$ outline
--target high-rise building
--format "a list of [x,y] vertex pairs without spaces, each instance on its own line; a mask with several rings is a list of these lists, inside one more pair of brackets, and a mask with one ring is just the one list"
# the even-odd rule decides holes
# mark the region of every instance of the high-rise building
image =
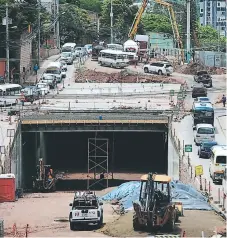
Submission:
[[199,0],[200,2],[200,24],[203,26],[209,25],[215,28],[220,34],[221,35],[226,37],[227,36],[226,31],[227,30],[226,26],[226,22],[227,18],[226,19],[227,7],[226,0]]

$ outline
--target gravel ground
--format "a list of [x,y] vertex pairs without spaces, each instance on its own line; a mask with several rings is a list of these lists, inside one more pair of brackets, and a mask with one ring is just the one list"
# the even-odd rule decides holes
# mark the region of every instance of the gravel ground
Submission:
[[[13,203],[4,203],[0,204],[0,215],[4,220],[5,236],[13,236],[13,226],[15,222],[17,229],[19,237],[19,235],[23,237],[25,234],[25,228],[28,223],[29,228],[28,231],[30,237],[88,237],[99,236],[101,235],[92,230],[92,225],[89,230],[70,231],[68,219],[70,209],[69,204],[72,200],[74,195],[72,192],[56,192],[54,193],[40,193],[28,194],[24,197]],[[118,218],[118,215],[112,214],[113,210],[110,204],[104,204],[104,224],[111,222]],[[114,188],[109,188],[105,190],[97,193],[97,195],[102,195],[108,192]],[[105,236],[104,234],[101,236]]]
[[[174,235],[181,235],[185,230],[185,237],[201,237],[201,233],[203,230],[206,238],[214,234],[215,227],[220,227],[225,226],[225,222],[217,215],[211,211],[184,211],[184,217],[180,217],[179,221],[176,225],[175,232],[171,233]],[[129,212],[113,222],[108,224],[104,227],[98,231],[103,234],[114,237],[145,237],[149,236],[154,235],[154,233],[144,232],[136,232],[133,230],[132,223],[133,212]],[[158,232],[156,235],[160,235],[165,233]]]

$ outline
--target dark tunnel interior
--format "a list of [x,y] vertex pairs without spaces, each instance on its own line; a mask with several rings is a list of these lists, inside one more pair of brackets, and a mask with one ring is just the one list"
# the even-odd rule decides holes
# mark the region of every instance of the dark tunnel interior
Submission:
[[[109,171],[114,172],[150,172],[167,173],[168,167],[168,139],[164,132],[163,133],[147,132],[77,132],[46,132],[44,135],[47,164],[52,165],[53,169],[62,171],[66,170],[76,172],[86,172],[88,167],[88,151],[90,151],[90,156],[98,155],[99,156],[106,156],[105,153],[107,150],[107,144],[108,144],[108,151]],[[32,132],[22,133],[23,145],[23,169],[25,180],[35,174],[36,161],[38,158],[36,154],[36,136],[39,132],[36,133]],[[102,151],[95,147],[91,144],[95,144],[94,138],[96,138],[96,145],[101,146]],[[103,139],[108,139],[108,143],[106,143],[106,140],[100,141],[101,137]],[[92,139],[91,143],[88,143],[88,138]]]

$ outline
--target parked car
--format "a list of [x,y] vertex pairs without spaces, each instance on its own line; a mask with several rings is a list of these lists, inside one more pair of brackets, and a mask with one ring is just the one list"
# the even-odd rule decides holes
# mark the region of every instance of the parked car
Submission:
[[86,54],[86,49],[83,47],[76,47],[75,49],[75,53],[76,57],[85,56]]
[[194,77],[194,81],[200,83],[204,83],[202,84],[206,87],[210,87],[208,88],[212,87],[212,78],[210,74],[206,71],[198,71],[196,75]]
[[145,73],[156,73],[160,75],[168,75],[168,76],[172,74],[173,72],[173,66],[168,62],[152,62],[154,63],[146,64],[145,64],[143,68]]
[[73,53],[71,52],[62,52],[61,54],[60,61],[62,61],[66,63],[67,64],[73,65],[71,64],[73,64],[74,56],[73,58]]
[[23,96],[20,101],[25,102],[30,102],[32,103],[36,100],[38,100],[41,94],[41,90],[35,86],[27,86],[21,90],[21,92]]
[[80,191],[82,192],[76,192],[73,201],[68,205],[71,206],[69,217],[70,227],[71,230],[75,230],[77,226],[82,225],[96,224],[99,229],[103,224],[103,206],[102,208],[103,203],[97,198],[94,192],[90,192],[84,191],[86,192]]
[[209,98],[207,97],[198,97],[193,100],[196,102],[207,103],[211,103],[212,104]]
[[40,88],[41,94],[42,96],[46,95],[50,92],[50,88],[48,84],[43,82],[39,82],[36,86],[39,90]]
[[45,83],[49,85],[50,89],[54,89],[56,85],[56,77],[53,75],[45,75],[43,78],[42,76],[41,83]]
[[203,84],[195,84],[197,85],[193,85],[192,88],[192,98],[203,97],[207,97],[207,90],[204,86]]
[[89,55],[92,53],[92,44],[87,44],[83,47],[86,48],[87,51]]
[[208,142],[210,141],[206,142],[202,142],[198,150],[198,154],[199,158],[210,158],[211,151],[211,147],[215,146],[216,144],[217,146],[217,142],[215,141]]
[[62,67],[62,71],[66,72],[67,70],[67,63],[64,61],[60,61]]

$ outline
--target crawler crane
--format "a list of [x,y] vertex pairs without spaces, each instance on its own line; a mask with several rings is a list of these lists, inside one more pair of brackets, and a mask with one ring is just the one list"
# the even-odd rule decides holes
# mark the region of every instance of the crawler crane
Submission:
[[[170,3],[165,2],[161,0],[153,0],[157,3],[163,6],[167,7],[168,11],[169,11],[171,24],[172,26],[174,39],[177,41],[178,47],[181,51],[181,57],[183,63],[184,61],[184,51],[183,44],[181,39],[176,21],[176,19],[172,4]],[[133,40],[137,32],[139,23],[146,8],[148,3],[148,0],[143,0],[142,6],[139,9],[134,20],[129,32],[128,37]]]

